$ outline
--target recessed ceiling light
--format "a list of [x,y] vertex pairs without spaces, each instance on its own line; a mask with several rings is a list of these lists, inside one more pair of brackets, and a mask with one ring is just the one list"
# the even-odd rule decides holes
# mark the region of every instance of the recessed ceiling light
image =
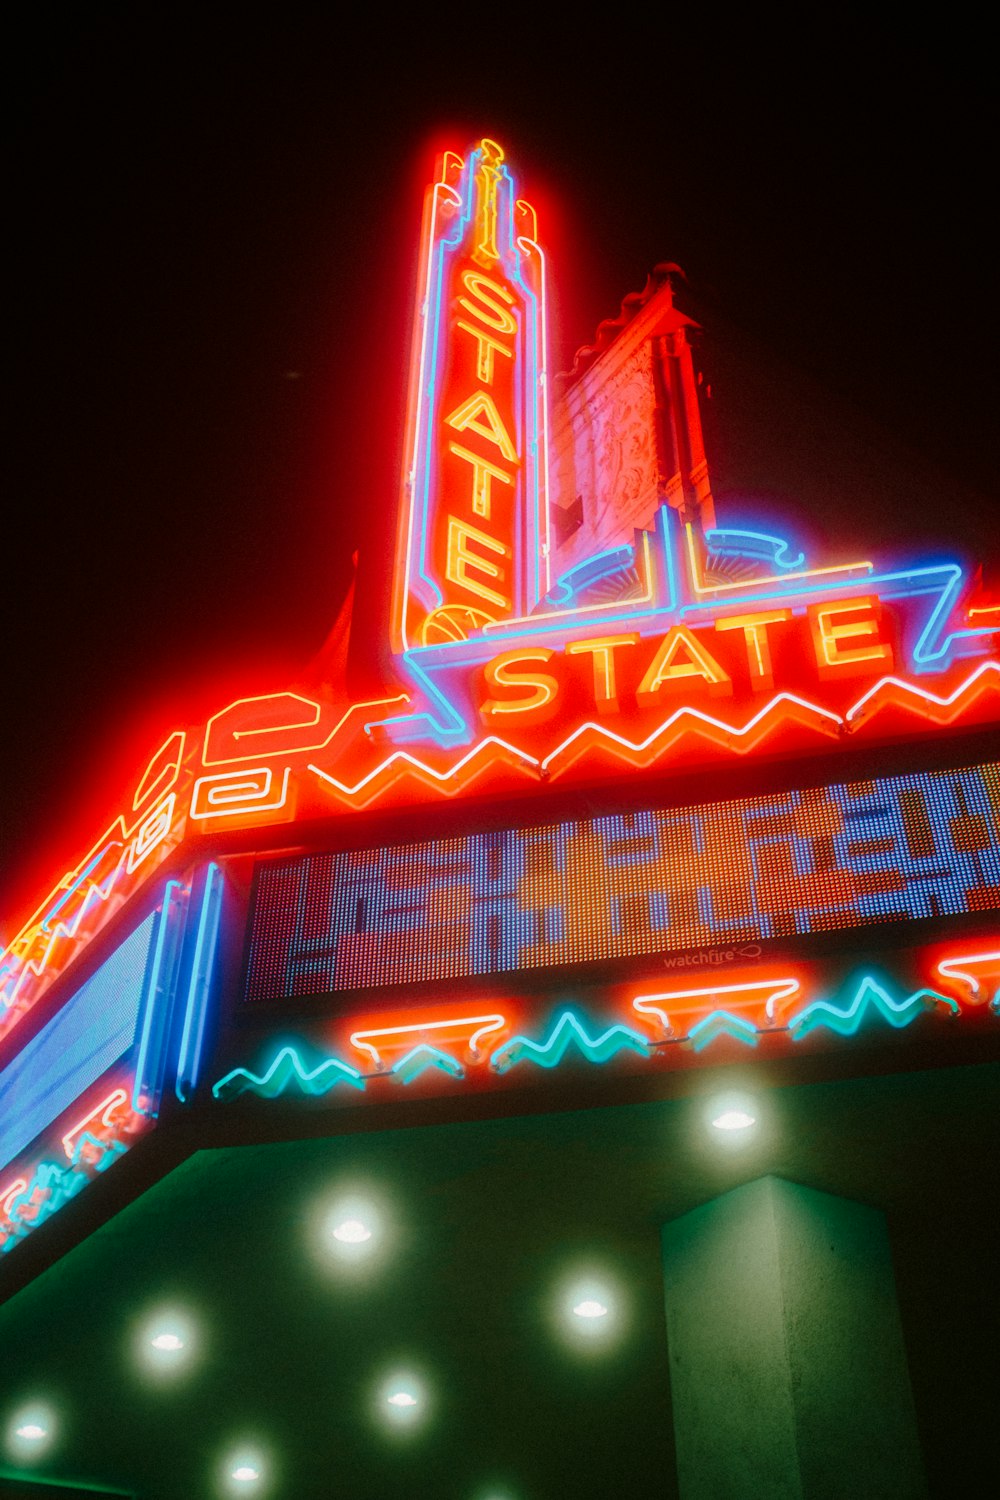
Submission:
[[743,1109],[726,1109],[713,1117],[711,1122],[714,1128],[723,1131],[738,1131],[747,1129],[756,1123],[756,1116]]
[[32,1422],[27,1422],[17,1427],[15,1430],[18,1437],[28,1441],[38,1441],[47,1437],[47,1429],[38,1423]]
[[140,1364],[154,1380],[179,1378],[192,1368],[199,1353],[201,1339],[198,1323],[184,1307],[173,1304],[161,1307],[150,1316],[145,1317],[137,1330],[136,1355]]
[[345,1244],[358,1244],[366,1242],[372,1238],[372,1232],[360,1219],[346,1219],[335,1226],[332,1232],[335,1239]]
[[595,1298],[587,1298],[574,1305],[572,1311],[577,1317],[587,1319],[594,1319],[606,1316],[609,1308],[603,1303]]
[[50,1450],[56,1434],[58,1423],[54,1410],[45,1402],[32,1402],[11,1413],[3,1433],[4,1446],[10,1455],[26,1463],[33,1463]]
[[249,1442],[232,1448],[224,1457],[219,1473],[221,1493],[229,1496],[259,1494],[273,1489],[273,1477],[270,1473],[270,1465],[264,1452],[254,1443]]
[[562,1283],[553,1307],[561,1334],[578,1352],[589,1344],[595,1349],[611,1347],[621,1336],[624,1329],[624,1306],[620,1285],[613,1273],[609,1274],[602,1268],[596,1267],[567,1277]]
[[760,1099],[752,1093],[736,1090],[728,1090],[722,1093],[715,1094],[704,1101],[704,1121],[713,1140],[720,1143],[725,1139],[732,1146],[742,1145],[757,1138],[762,1113]]
[[154,1336],[150,1341],[153,1348],[163,1351],[174,1352],[184,1348],[184,1341],[178,1334],[171,1332],[163,1332]]
[[412,1367],[398,1367],[380,1380],[374,1393],[376,1419],[389,1430],[394,1429],[400,1433],[417,1430],[425,1425],[432,1411],[432,1402],[426,1382]]

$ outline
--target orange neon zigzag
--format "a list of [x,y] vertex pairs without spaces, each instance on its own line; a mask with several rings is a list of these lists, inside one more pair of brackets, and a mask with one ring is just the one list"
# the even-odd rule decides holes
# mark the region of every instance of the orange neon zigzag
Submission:
[[[17,1010],[22,988],[31,979],[42,980],[54,978],[55,956],[59,942],[87,941],[92,934],[80,934],[85,917],[103,904],[107,907],[114,893],[125,899],[125,892],[115,891],[120,876],[135,872],[157,844],[164,844],[171,827],[167,823],[157,842],[146,848],[138,861],[131,863],[134,837],[159,810],[154,808],[153,813],[145,813],[129,831],[121,814],[115,819],[103,836],[73,870],[67,873],[8,947],[0,955],[0,965],[14,971],[13,983],[8,991],[0,986],[0,1001],[7,1009],[7,1017],[0,1016],[0,1032],[37,999],[37,995],[28,1000],[21,1011]],[[44,924],[47,917],[38,915],[50,911],[62,891],[71,889],[81,873],[96,857],[111,856],[115,850],[119,851],[113,867],[102,877],[89,878],[79,886],[75,894],[76,914],[56,919],[47,933]],[[124,841],[112,837],[116,830],[121,831]],[[30,956],[36,947],[41,951],[38,959]],[[135,888],[142,884],[144,875],[135,882]],[[156,860],[147,873],[156,868]]]
[[[792,722],[836,738],[848,730],[856,733],[883,708],[899,707],[940,724],[951,723],[987,692],[1000,692],[1000,662],[983,662],[946,698],[897,678],[884,678],[842,716],[793,694],[780,693],[741,726],[693,708],[680,708],[643,740],[632,741],[596,721],[579,726],[545,757],[535,756],[507,740],[491,735],[475,745],[450,767],[438,768],[405,751],[394,751],[352,786],[312,762],[306,768],[353,807],[370,805],[391,784],[406,774],[448,797],[461,792],[496,761],[506,759],[518,770],[541,777],[560,775],[597,747],[640,769],[650,766],[687,734],[696,734],[738,754],[748,753],[779,728]],[[868,710],[856,725],[850,719],[864,705]],[[494,751],[485,763],[481,756],[491,746]]]
[[[950,724],[986,694],[1000,690],[1000,662],[983,661],[950,694],[940,695],[897,677],[882,677],[842,716],[796,695],[781,692],[741,726],[690,707],[678,709],[645,739],[634,742],[593,720],[579,727],[543,758],[498,737],[488,735],[449,766],[438,768],[405,751],[393,751],[352,786],[311,762],[306,769],[351,807],[366,807],[406,775],[438,795],[456,796],[487,770],[503,764],[532,780],[561,775],[595,749],[641,769],[650,766],[687,735],[697,735],[735,753],[746,754],[782,726],[792,722],[830,736],[860,732],[883,710],[897,708],[937,724]],[[88,938],[79,931],[86,915],[102,903],[107,905],[128,865],[134,836],[160,811],[156,807],[129,826],[120,814],[77,866],[62,878],[0,957],[0,965],[9,969],[0,997],[9,1014],[0,1020],[0,1034],[36,999],[23,993],[33,979],[42,984],[59,972],[58,949]],[[66,909],[45,931],[45,918],[62,891],[68,890],[98,853],[106,857],[119,850],[113,869],[84,881]],[[400,701],[397,697],[350,706],[327,741],[354,715]],[[134,890],[154,871],[160,860],[152,859],[133,882]],[[162,853],[169,832],[180,838],[184,824],[165,827],[159,841]],[[174,732],[150,761],[150,766],[180,732]],[[181,766],[177,761],[170,786],[174,785]],[[75,955],[64,952],[66,964]]]

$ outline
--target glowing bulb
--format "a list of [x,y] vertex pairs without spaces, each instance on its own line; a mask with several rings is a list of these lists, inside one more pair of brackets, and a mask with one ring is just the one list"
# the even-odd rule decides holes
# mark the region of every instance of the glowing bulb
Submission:
[[176,1333],[165,1332],[154,1336],[151,1341],[152,1347],[159,1350],[172,1352],[182,1350],[185,1342]]
[[581,1318],[592,1319],[603,1317],[609,1312],[606,1305],[596,1299],[590,1298],[581,1301],[574,1306],[572,1310],[575,1315]]
[[58,1416],[47,1403],[33,1402],[11,1414],[3,1435],[4,1445],[12,1457],[19,1457],[24,1463],[35,1463],[51,1448],[58,1430]]
[[743,1109],[728,1109],[714,1117],[711,1123],[716,1129],[726,1131],[734,1131],[747,1129],[756,1123],[756,1117]]
[[238,1482],[252,1482],[260,1479],[260,1471],[251,1465],[246,1464],[242,1464],[232,1471],[231,1477]]
[[373,1232],[357,1219],[349,1219],[335,1226],[332,1232],[335,1239],[345,1244],[358,1244],[370,1240]]
[[417,1406],[417,1399],[411,1394],[404,1391],[400,1391],[392,1394],[387,1398],[389,1404],[398,1408],[410,1408]]

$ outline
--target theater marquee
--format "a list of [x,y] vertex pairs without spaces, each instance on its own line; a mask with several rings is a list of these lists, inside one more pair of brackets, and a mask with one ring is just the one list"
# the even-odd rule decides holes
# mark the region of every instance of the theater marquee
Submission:
[[487,138],[465,154],[444,153],[425,203],[390,618],[359,625],[387,633],[393,680],[379,697],[359,702],[318,683],[223,703],[205,724],[169,726],[139,779],[87,850],[78,851],[0,958],[0,1254],[13,1248],[158,1124],[232,1108],[234,1099],[364,1105],[422,1092],[517,1087],[572,1059],[646,1073],[768,1049],[790,1053],[871,1028],[980,1026],[992,1017],[1000,975],[1000,776],[984,736],[1000,719],[999,608],[962,557],[820,555],[759,510],[716,517],[700,425],[689,319],[675,306],[669,273],[657,273],[559,384],[547,370],[545,259],[534,209],[519,193],[501,145]]

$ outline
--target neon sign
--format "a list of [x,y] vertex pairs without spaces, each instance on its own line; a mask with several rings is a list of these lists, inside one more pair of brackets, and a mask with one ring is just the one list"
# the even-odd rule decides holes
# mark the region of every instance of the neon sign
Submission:
[[[911,972],[887,975],[882,968],[850,967],[838,974],[824,974],[815,964],[727,979],[693,981],[690,985],[636,993],[627,985],[603,999],[600,1016],[576,1003],[519,1025],[515,1007],[506,1004],[493,1015],[446,1015],[444,1008],[432,1006],[403,1027],[367,1026],[341,1039],[341,1051],[352,1049],[350,1062],[317,1039],[284,1045],[262,1066],[235,1065],[214,1082],[212,1092],[218,1101],[232,1101],[249,1094],[262,1098],[335,1095],[347,1103],[359,1093],[430,1081],[425,1075],[443,1074],[454,1084],[477,1082],[488,1087],[527,1067],[546,1071],[575,1063],[637,1067],[676,1067],[708,1050],[730,1058],[745,1048],[808,1048],[818,1033],[854,1036],[858,1031],[903,1030],[918,1022],[939,1026],[976,1018],[977,1004],[948,973],[959,965],[978,962],[982,955],[945,957],[925,983],[912,970],[928,968],[927,953],[919,953],[903,966]],[[384,1036],[406,1054],[389,1066],[381,1054]],[[994,1013],[1000,1006],[1000,995],[993,985],[989,1004]]]
[[0,1071],[0,1255],[4,1254],[122,1156],[157,1116],[170,1047],[170,1023],[186,895],[173,880],[167,884],[158,909],[148,914],[83,985],[75,991],[26,1045]]
[[466,639],[470,632],[530,612],[548,588],[548,555],[545,417],[544,268],[530,205],[518,197],[500,145],[486,138],[465,160],[448,151],[426,200],[410,402],[408,457],[400,508],[400,534],[392,633],[395,649]]
[[[502,148],[487,138],[463,155],[445,152],[426,199],[389,635],[396,681],[381,698],[356,702],[319,685],[224,702],[205,724],[171,730],[102,834],[67,868],[0,956],[0,1036],[11,1030],[96,936],[196,836],[223,847],[229,833],[473,794],[501,797],[745,757],[803,755],[996,723],[1000,713],[999,604],[984,594],[959,560],[818,559],[766,519],[752,514],[716,518],[701,435],[687,320],[674,306],[669,281],[650,284],[635,315],[584,360],[558,399],[547,380],[545,268],[534,211],[519,192]],[[580,483],[604,520],[561,535]],[[192,1000],[188,1062],[200,1051],[200,1000]],[[602,400],[627,365],[627,402],[617,408]],[[628,445],[619,418],[631,411]]]

